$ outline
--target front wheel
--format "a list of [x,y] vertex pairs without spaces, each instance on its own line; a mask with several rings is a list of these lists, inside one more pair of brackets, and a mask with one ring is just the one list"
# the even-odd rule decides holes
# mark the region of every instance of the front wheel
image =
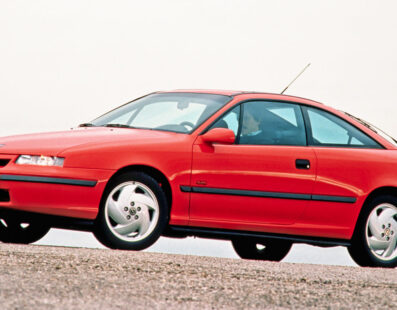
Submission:
[[96,225],[94,234],[99,241],[106,246],[114,249],[137,250],[142,250],[152,245],[160,236],[168,221],[168,208],[166,198],[164,193],[158,182],[154,180],[151,176],[141,172],[129,172],[119,176],[111,182],[105,191],[101,204],[100,211],[96,221]]
[[363,210],[357,223],[351,246],[348,249],[349,253],[353,259],[358,265],[366,267],[384,267],[393,268],[397,266],[397,197],[385,195],[376,198],[366,205]]
[[257,240],[249,238],[236,238],[232,240],[232,244],[234,249],[239,256],[244,259],[264,260],[273,261],[281,261],[288,253],[292,247],[292,243],[288,241],[284,240],[262,239]]
[[10,243],[29,244],[35,242],[39,240],[47,234],[50,229],[50,227],[44,223],[38,220],[32,220],[26,221],[14,216],[2,216],[0,219],[0,241],[6,243]]

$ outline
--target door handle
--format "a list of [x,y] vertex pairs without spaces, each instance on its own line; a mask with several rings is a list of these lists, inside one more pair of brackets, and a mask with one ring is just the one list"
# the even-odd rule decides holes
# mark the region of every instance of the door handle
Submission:
[[297,169],[310,169],[310,161],[306,159],[296,159],[295,164]]

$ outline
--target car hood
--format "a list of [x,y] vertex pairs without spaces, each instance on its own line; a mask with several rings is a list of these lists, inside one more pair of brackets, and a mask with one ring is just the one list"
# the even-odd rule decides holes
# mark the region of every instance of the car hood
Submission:
[[152,130],[123,128],[107,128],[103,127],[89,128],[84,128],[78,128],[67,131],[20,135],[5,137],[0,138],[0,153],[5,154],[17,154],[44,155],[55,156],[60,153],[71,148],[84,145],[98,145],[117,141],[121,143],[125,142],[137,144],[138,143],[145,144],[166,141],[173,137],[187,136],[179,133]]

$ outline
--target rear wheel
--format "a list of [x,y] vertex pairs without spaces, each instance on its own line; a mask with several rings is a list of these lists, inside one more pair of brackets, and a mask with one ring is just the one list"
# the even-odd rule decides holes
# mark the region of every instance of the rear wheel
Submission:
[[160,236],[168,221],[168,209],[165,194],[157,181],[147,174],[140,172],[129,172],[119,176],[111,182],[105,192],[103,197],[99,214],[97,218],[94,233],[97,239],[106,246],[114,249],[141,250],[151,246]]
[[46,235],[50,228],[49,226],[42,222],[37,220],[26,221],[13,216],[2,216],[0,219],[0,241],[7,243],[14,243],[27,244],[35,242],[39,240]]
[[359,218],[352,241],[352,245],[348,249],[349,253],[355,262],[360,266],[377,267],[386,267],[393,268],[397,266],[397,197],[385,195],[376,198],[367,204]]
[[264,260],[273,261],[281,261],[288,253],[292,246],[292,242],[284,240],[266,239],[260,239],[240,238],[236,238],[232,240],[232,244],[234,249],[239,256],[244,259]]

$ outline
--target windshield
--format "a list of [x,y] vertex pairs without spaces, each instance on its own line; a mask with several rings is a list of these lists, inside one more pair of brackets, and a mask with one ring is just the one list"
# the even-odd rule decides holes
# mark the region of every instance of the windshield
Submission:
[[80,126],[102,126],[149,129],[171,131],[181,133],[190,133],[200,125],[214,113],[231,100],[231,97],[222,95],[195,93],[160,93],[146,96],[126,104],[96,119],[90,123],[83,124]]
[[346,112],[342,112],[344,113],[353,119],[357,121],[385,139],[389,142],[396,146],[397,146],[397,140],[390,136],[380,129],[366,121],[365,121]]

